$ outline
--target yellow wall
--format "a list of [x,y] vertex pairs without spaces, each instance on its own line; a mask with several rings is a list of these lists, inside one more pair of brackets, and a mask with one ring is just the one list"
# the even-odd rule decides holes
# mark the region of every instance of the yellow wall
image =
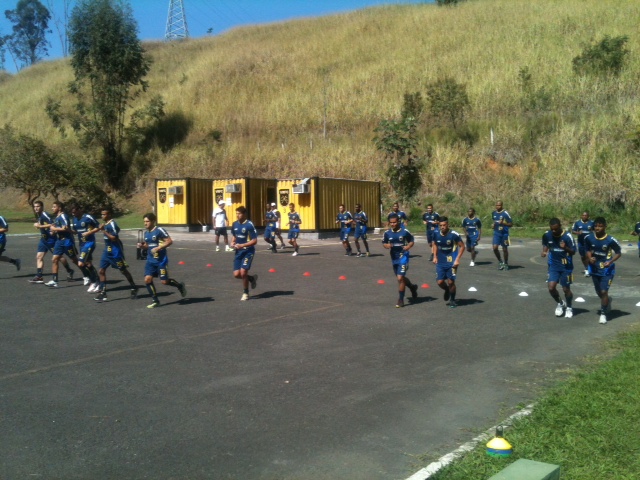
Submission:
[[[217,204],[221,197],[226,203],[227,216],[232,224],[236,217],[235,209],[241,206],[245,206],[248,211],[248,218],[253,222],[256,227],[264,227],[264,213],[266,210],[266,202],[273,200],[269,198],[269,188],[273,192],[276,185],[276,180],[272,179],[240,178],[231,178],[229,179],[217,179],[213,181],[212,190],[212,196],[214,204]],[[237,193],[225,193],[226,186],[231,184],[241,184],[241,192]]]
[[[211,223],[212,202],[211,195],[211,180],[188,178],[184,179],[156,179],[156,213],[159,225],[171,225],[190,226],[197,230],[197,226]],[[178,186],[183,187],[183,195],[169,195],[169,187]]]
[[296,206],[296,212],[300,215],[302,222],[299,228],[303,231],[311,231],[316,230],[316,206],[314,200],[314,193],[317,187],[317,179],[311,179],[310,194],[293,194],[293,185],[299,183],[299,180],[278,180],[276,190],[278,200],[276,201],[278,210],[281,214],[282,220],[281,230],[288,230],[288,217],[289,209],[288,204],[293,202]]

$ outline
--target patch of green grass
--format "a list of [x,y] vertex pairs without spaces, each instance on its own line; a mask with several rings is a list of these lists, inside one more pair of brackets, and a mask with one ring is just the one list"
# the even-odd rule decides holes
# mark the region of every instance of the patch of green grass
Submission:
[[472,452],[433,476],[433,480],[462,480],[485,479],[497,473],[516,460],[522,458],[560,465],[563,480],[637,479],[640,471],[640,441],[637,432],[637,426],[640,421],[640,384],[637,380],[637,373],[640,368],[640,333],[636,331],[621,335],[612,345],[612,358],[593,362],[582,368],[569,380],[548,392],[536,405],[532,414],[516,422],[505,433],[505,438],[514,446],[514,454],[508,458],[494,458],[485,454],[485,445],[480,445]]

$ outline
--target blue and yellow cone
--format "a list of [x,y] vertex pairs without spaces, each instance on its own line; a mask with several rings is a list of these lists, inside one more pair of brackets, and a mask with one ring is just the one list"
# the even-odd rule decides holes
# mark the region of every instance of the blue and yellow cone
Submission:
[[486,451],[488,455],[496,457],[506,457],[510,456],[513,452],[513,448],[511,444],[502,436],[503,432],[503,428],[499,426],[496,430],[496,436],[492,439],[486,444]]

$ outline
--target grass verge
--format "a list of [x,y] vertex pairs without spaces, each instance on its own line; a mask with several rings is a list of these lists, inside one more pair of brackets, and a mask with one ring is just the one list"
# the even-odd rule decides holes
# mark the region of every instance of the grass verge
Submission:
[[517,421],[504,435],[514,448],[514,454],[508,458],[494,458],[485,454],[485,445],[480,445],[471,453],[432,476],[430,480],[462,480],[487,479],[520,458],[560,465],[563,480],[637,479],[640,471],[640,438],[637,433],[637,427],[640,422],[640,383],[637,378],[637,373],[640,369],[640,330],[624,333],[611,345],[612,358],[593,362],[579,370],[571,379],[552,389],[537,403],[531,415]]

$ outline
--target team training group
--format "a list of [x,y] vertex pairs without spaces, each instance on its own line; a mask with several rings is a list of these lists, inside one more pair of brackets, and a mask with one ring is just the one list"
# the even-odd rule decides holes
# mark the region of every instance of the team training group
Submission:
[[[101,210],[102,224],[74,203],[67,214],[62,202],[53,202],[52,214],[45,212],[43,202],[35,201],[33,207],[37,220],[34,226],[40,233],[36,259],[36,275],[29,281],[54,288],[58,286],[60,264],[67,271],[67,280],[73,280],[74,272],[65,256],[82,271],[84,283],[97,302],[107,302],[107,269],[111,267],[119,270],[129,283],[131,299],[137,298],[139,289],[129,272],[119,234],[120,230],[109,207]],[[542,256],[548,259],[548,290],[556,303],[555,316],[569,318],[573,316],[572,302],[573,256],[578,253],[583,264],[585,277],[591,277],[601,305],[598,311],[599,323],[606,324],[612,301],[608,293],[615,275],[615,261],[621,257],[621,244],[606,232],[606,220],[601,217],[590,220],[588,212],[583,212],[570,231],[564,231],[558,218],[549,220],[549,229],[542,237]],[[482,222],[471,207],[461,224],[466,240],[450,226],[449,219],[435,212],[430,203],[422,217],[431,251],[430,261],[435,264],[437,285],[444,291],[444,300],[451,309],[456,307],[456,274],[463,252],[470,251],[470,267],[475,266],[476,248],[482,236]],[[249,299],[249,287],[256,288],[258,275],[249,273],[258,240],[256,228],[248,218],[245,206],[236,209],[236,219],[231,226],[231,242],[227,230],[229,223],[224,201],[220,201],[212,216],[215,237],[216,251],[220,251],[220,237],[224,240],[225,250],[235,252],[233,275],[243,283],[242,302]],[[143,218],[145,230],[137,245],[138,252],[145,252],[144,282],[152,300],[147,308],[154,308],[160,305],[153,279],[159,277],[162,284],[176,288],[184,298],[187,294],[185,284],[169,277],[167,249],[173,242],[167,231],[158,225],[155,213],[146,213]],[[387,217],[388,227],[383,236],[382,246],[389,250],[393,269],[398,282],[397,309],[404,306],[405,290],[409,289],[412,299],[417,298],[418,286],[408,278],[410,250],[414,245],[414,237],[405,227],[408,217],[395,202]],[[340,239],[348,257],[353,254],[350,241],[352,233],[358,257],[368,257],[370,253],[367,237],[368,216],[357,203],[353,215],[341,204],[335,222],[340,228]],[[492,214],[493,250],[499,264],[499,270],[509,270],[509,230],[514,221],[498,200]],[[275,203],[268,203],[266,208],[264,239],[273,253],[277,252],[277,238],[284,250],[285,244],[280,231],[282,219]],[[292,256],[299,254],[298,239],[302,222],[294,203],[290,203],[288,215],[288,242],[294,250]],[[0,262],[12,263],[20,271],[22,260],[4,255],[8,222],[0,215]],[[105,246],[96,271],[92,256],[96,246],[96,234],[102,232]],[[46,252],[52,252],[52,278],[45,283],[43,272]],[[640,221],[630,234],[639,236],[638,248],[640,254]],[[559,283],[562,288],[564,300],[556,287]],[[79,248],[74,244],[77,236]]]

